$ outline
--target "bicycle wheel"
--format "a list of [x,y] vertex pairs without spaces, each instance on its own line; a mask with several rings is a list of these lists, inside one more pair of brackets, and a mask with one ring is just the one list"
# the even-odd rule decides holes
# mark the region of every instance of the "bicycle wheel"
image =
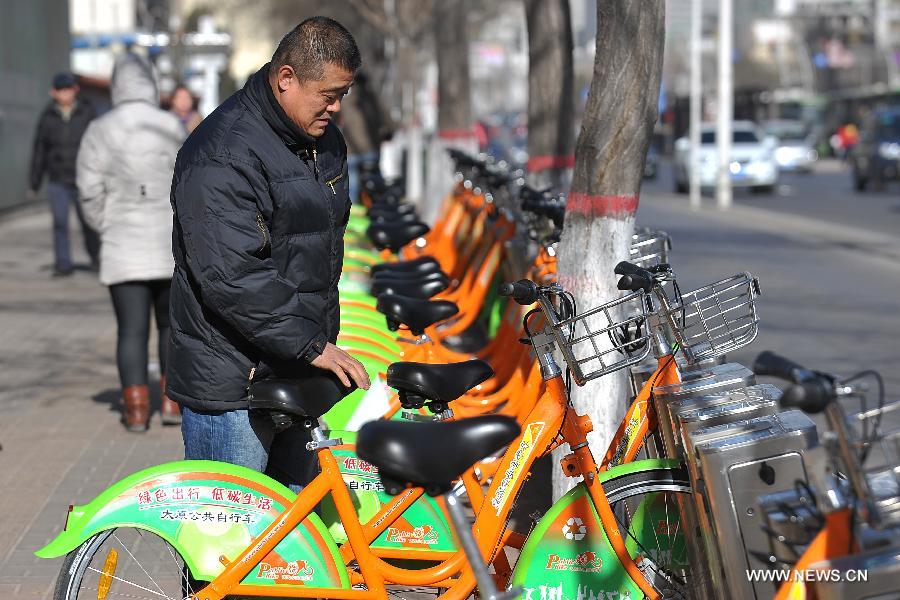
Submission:
[[707,568],[692,568],[691,562],[701,560],[702,552],[690,547],[691,527],[686,527],[685,522],[696,521],[694,501],[691,496],[691,486],[686,469],[659,468],[622,474],[603,482],[603,488],[619,524],[620,531],[632,556],[641,555],[643,560],[640,566],[646,577],[661,594],[663,598],[682,599],[704,598],[708,596],[711,582]]
[[198,591],[203,584],[189,583],[188,571],[182,558],[174,548],[159,536],[137,528],[120,528],[98,533],[66,556],[61,568],[53,600],[117,599],[182,600],[192,593]]

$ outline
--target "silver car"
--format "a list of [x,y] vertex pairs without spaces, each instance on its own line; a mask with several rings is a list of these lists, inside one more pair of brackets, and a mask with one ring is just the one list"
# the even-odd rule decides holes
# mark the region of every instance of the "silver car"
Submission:
[[814,147],[813,136],[808,126],[801,121],[789,120],[773,120],[765,122],[763,127],[767,134],[774,137],[778,140],[775,152],[775,158],[779,168],[783,172],[810,172],[818,159],[818,154]]
[[[765,137],[756,125],[749,121],[734,121],[732,128],[732,146],[729,164],[732,186],[749,188],[756,192],[770,193],[777,183],[779,170],[775,159],[776,139],[771,137]],[[699,150],[699,178],[701,188],[713,188],[716,184],[718,166],[717,151],[715,140],[715,125],[704,123],[701,127],[701,142]],[[675,192],[687,193],[689,185],[689,174],[691,151],[690,139],[684,136],[675,142],[673,161]]]

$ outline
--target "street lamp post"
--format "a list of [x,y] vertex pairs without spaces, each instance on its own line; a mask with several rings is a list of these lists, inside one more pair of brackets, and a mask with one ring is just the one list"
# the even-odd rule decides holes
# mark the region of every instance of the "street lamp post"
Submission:
[[718,58],[718,107],[716,136],[718,163],[716,192],[717,204],[720,209],[729,209],[732,203],[731,170],[732,123],[733,111],[732,32],[732,0],[720,0]]
[[689,175],[690,188],[689,192],[691,209],[701,209],[701,200],[699,174],[700,163],[699,159],[701,110],[702,95],[701,88],[701,44],[702,22],[702,0],[692,0],[691,11],[690,79],[689,136],[690,136]]

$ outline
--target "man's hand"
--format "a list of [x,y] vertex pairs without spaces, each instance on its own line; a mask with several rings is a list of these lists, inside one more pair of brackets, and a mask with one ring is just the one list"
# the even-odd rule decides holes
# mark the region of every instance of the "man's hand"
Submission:
[[370,386],[370,379],[362,363],[343,350],[328,342],[321,355],[311,361],[311,365],[320,369],[332,371],[346,387],[350,386],[350,378],[360,388],[368,390]]

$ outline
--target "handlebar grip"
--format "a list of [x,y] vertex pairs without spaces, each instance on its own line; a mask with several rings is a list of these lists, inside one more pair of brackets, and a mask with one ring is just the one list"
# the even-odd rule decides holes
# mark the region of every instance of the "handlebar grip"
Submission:
[[637,273],[633,274],[627,274],[622,276],[617,283],[617,289],[625,291],[637,291],[642,289],[646,292],[650,292],[654,284],[654,280],[648,273],[644,275]]
[[614,273],[618,275],[630,275],[642,272],[646,272],[646,270],[634,264],[627,261],[621,261],[616,265],[614,269]]
[[815,373],[784,357],[770,351],[764,351],[756,357],[753,366],[753,370],[755,374],[772,376],[799,384],[820,379]]
[[834,390],[827,384],[825,379],[816,377],[812,380],[790,386],[785,389],[780,400],[781,406],[786,409],[795,408],[799,409],[806,413],[816,414],[822,412],[834,398]]
[[529,305],[536,301],[538,296],[538,286],[532,281],[525,279],[519,281],[500,284],[498,291],[498,295],[505,297],[511,297],[518,303],[522,305]]

